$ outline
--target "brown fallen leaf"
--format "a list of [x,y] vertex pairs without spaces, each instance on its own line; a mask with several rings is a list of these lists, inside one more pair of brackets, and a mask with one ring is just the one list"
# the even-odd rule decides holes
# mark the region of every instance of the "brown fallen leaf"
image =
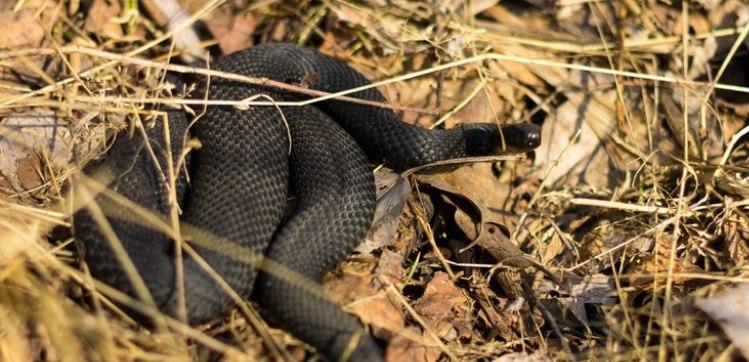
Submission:
[[[509,87],[501,82],[493,82],[487,84],[464,106],[453,115],[454,122],[447,122],[447,126],[452,126],[456,123],[473,122],[479,121],[490,122],[497,120],[505,113],[506,102],[500,96],[501,93],[496,88]],[[452,98],[459,99],[473,92],[474,88],[481,83],[478,79],[472,80],[464,81],[461,87],[455,87],[458,93]]]
[[[744,218],[740,216],[741,213],[730,207],[727,207],[728,210],[733,210],[730,216],[726,217],[727,221],[723,224],[722,231],[726,239],[727,249],[729,252],[730,257],[736,265],[744,265],[749,257],[749,224]],[[730,205],[735,201],[728,197],[726,199],[726,204]]]
[[615,304],[617,294],[613,277],[602,274],[594,274],[581,277],[575,275],[571,275],[565,278],[566,286],[565,290],[561,291],[561,295],[552,299],[557,302],[572,313],[586,328],[590,328],[590,323],[585,306],[588,304],[609,305]]
[[[654,243],[655,247],[650,254],[640,264],[632,264],[627,272],[638,276],[631,280],[632,285],[642,290],[652,290],[654,286],[661,290],[665,287],[671,262],[670,252],[672,243],[677,242],[671,234],[663,232],[657,235]],[[699,273],[704,271],[686,259],[682,257],[678,257],[673,263],[673,273]],[[673,285],[681,286],[693,280],[691,277],[675,276],[672,279]]]
[[401,254],[386,249],[385,248],[380,256],[378,264],[375,270],[375,274],[380,282],[384,284],[390,283],[400,287],[406,278],[407,273],[403,266],[404,258]]
[[727,289],[715,296],[704,298],[700,298],[696,300],[696,305],[717,322],[736,347],[740,350],[744,358],[749,359],[749,284],[742,283]]
[[42,164],[38,156],[34,154],[30,154],[18,160],[15,163],[17,172],[16,174],[22,190],[29,190],[40,185],[42,181],[40,175]]
[[503,313],[506,306],[507,299],[503,299],[498,303],[495,299],[496,297],[493,291],[489,288],[488,283],[482,275],[475,271],[473,278],[477,291],[477,295],[473,298],[479,305],[479,317],[485,319],[486,323],[492,327],[504,340],[509,341],[513,340],[519,337],[519,333],[517,333],[515,327],[519,324],[517,315],[510,313]]
[[405,316],[401,308],[389,298],[386,290],[381,290],[374,295],[364,298],[359,299],[346,305],[345,308],[348,312],[355,314],[366,325],[370,326],[374,335],[378,338],[388,340],[392,338],[405,328]]
[[[419,362],[432,362],[437,361],[442,352],[438,347],[426,345],[423,341],[428,341],[429,338],[421,335],[416,327],[409,327],[401,334],[395,336],[388,345],[385,352],[385,361],[390,362],[410,361]],[[420,338],[414,338],[415,335]]]
[[[52,167],[58,169],[66,166],[70,159],[72,151],[72,138],[70,129],[51,112],[20,114],[3,118],[0,123],[0,172],[12,188],[17,192],[30,189],[41,184],[40,172],[43,161],[47,159],[52,162]],[[44,160],[38,155],[46,155]]]
[[471,329],[470,313],[471,309],[469,301],[464,292],[457,287],[445,272],[437,272],[426,287],[424,293],[421,298],[414,303],[414,309],[423,319],[429,328],[432,328],[437,335],[446,340],[451,340],[458,337],[457,332],[463,332],[460,334],[470,333]]
[[[469,209],[461,210],[473,218],[474,223],[485,222],[492,222],[513,231],[525,202],[521,197],[525,191],[526,183],[518,187],[513,187],[508,180],[499,179],[494,173],[492,164],[482,163],[463,166],[449,173],[433,175],[418,175],[417,179],[421,182],[426,183],[440,190],[445,191],[469,203]],[[464,206],[456,204],[454,205],[459,208]]]
[[327,273],[323,280],[323,283],[329,292],[339,300],[346,300],[350,301],[373,295],[377,292],[377,288],[372,282],[374,278],[373,271],[378,260],[372,255],[362,255],[356,257],[350,258],[340,264],[335,273]]
[[523,352],[509,353],[501,356],[494,361],[496,362],[550,362],[554,360],[542,351],[538,351],[531,354]]
[[352,5],[344,3],[334,3],[330,5],[330,10],[337,16],[340,21],[350,24],[352,27],[361,29],[384,45],[388,45],[392,49],[398,49],[397,42],[403,34],[404,30],[408,25],[404,19],[399,18],[383,13],[365,12]]
[[490,222],[486,222],[481,224],[481,231],[474,241],[478,245],[487,250],[499,263],[517,268],[525,268],[535,266],[545,270],[545,268],[520,249],[517,245],[513,244],[509,237],[505,236],[502,232],[499,225]]
[[[547,118],[542,127],[542,143],[536,151],[535,166],[541,166],[539,173],[548,174],[547,180],[550,184],[571,182],[581,184],[593,185],[601,187],[609,187],[610,160],[596,134],[586,121],[588,112],[596,112],[590,108],[580,109],[579,105],[572,101],[567,101],[556,109]],[[613,118],[613,111],[602,107],[597,112],[606,112],[602,117]],[[595,107],[593,104],[586,107]],[[564,151],[564,157],[560,157]]]
[[[469,237],[473,239],[473,243],[487,250],[498,263],[504,265],[522,269],[530,267],[533,267],[547,275],[553,281],[557,284],[561,283],[557,276],[547,269],[545,265],[537,261],[523,251],[511,241],[509,237],[502,233],[501,226],[491,222],[484,222],[480,224],[481,229],[478,235]],[[456,212],[456,218],[465,219],[466,216],[459,217],[462,213]]]
[[713,112],[703,109],[702,100],[705,92],[692,91],[685,96],[683,92],[662,92],[660,99],[666,113],[666,122],[671,130],[674,140],[679,144],[678,148],[672,152],[676,158],[683,159],[684,137],[684,111],[688,112],[687,133],[690,154],[689,158],[706,159],[717,159],[723,154],[723,136],[720,123]]
[[401,286],[407,272],[403,268],[403,256],[384,248],[381,255],[378,259],[372,255],[360,255],[341,264],[339,268],[340,273],[329,273],[324,280],[324,284],[335,298],[341,300],[352,301],[345,305],[345,309],[359,317],[363,323],[372,327],[374,335],[383,340],[389,340],[403,331],[405,327],[405,317],[399,301],[394,301],[381,286],[386,285]]
[[115,1],[111,2],[106,0],[94,0],[88,11],[83,29],[85,31],[109,38],[118,39],[123,36],[122,25],[114,20],[120,15],[122,10],[121,3]]
[[0,12],[0,25],[3,35],[0,39],[0,48],[12,48],[24,46],[29,46],[31,47],[40,46],[45,34],[44,30],[40,23],[32,11],[28,9],[23,8],[18,11],[9,10]]
[[223,54],[229,54],[246,48],[252,45],[252,36],[258,24],[257,20],[253,14],[249,12],[236,14],[237,15],[229,14],[225,12],[216,14],[205,21],[206,27],[210,30],[217,42]]

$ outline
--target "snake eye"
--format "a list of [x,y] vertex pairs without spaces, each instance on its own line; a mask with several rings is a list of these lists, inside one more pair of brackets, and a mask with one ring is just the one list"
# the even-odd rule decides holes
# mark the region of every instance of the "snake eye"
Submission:
[[525,144],[526,143],[527,148],[534,148],[538,147],[541,143],[541,136],[539,132],[530,132],[526,134]]

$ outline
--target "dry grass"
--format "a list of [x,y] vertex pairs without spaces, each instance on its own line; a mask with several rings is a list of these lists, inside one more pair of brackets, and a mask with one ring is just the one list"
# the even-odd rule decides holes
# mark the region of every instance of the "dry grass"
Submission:
[[[394,1],[387,6],[349,2],[212,1],[183,4],[190,16],[170,25],[151,2],[115,4],[30,0],[2,4],[5,33],[19,35],[0,41],[0,78],[1,156],[21,152],[0,165],[0,236],[0,360],[122,360],[205,359],[219,354],[230,360],[310,357],[306,347],[260,320],[252,305],[236,296],[238,311],[212,325],[192,327],[157,312],[145,291],[139,301],[92,279],[80,261],[74,239],[62,236],[76,207],[73,199],[104,190],[79,174],[80,166],[103,151],[107,134],[127,128],[133,133],[164,116],[157,106],[189,105],[199,114],[204,105],[254,106],[300,106],[358,91],[323,94],[300,87],[174,64],[200,53],[193,50],[216,44],[226,51],[256,42],[289,41],[316,47],[347,62],[373,79],[408,121],[428,127],[473,120],[543,122],[546,141],[530,158],[491,158],[505,167],[500,172],[486,162],[443,176],[406,176],[417,185],[393,240],[384,249],[348,261],[328,284],[354,311],[390,307],[401,320],[367,320],[387,345],[389,359],[490,359],[509,352],[551,359],[731,359],[740,356],[740,344],[694,305],[697,300],[747,282],[747,149],[745,142],[749,79],[741,70],[749,61],[746,45],[749,23],[737,23],[731,14],[746,11],[738,1],[726,0],[713,6],[688,3],[562,1],[541,11],[526,3]],[[259,99],[230,102],[195,101],[181,97],[186,90],[169,88],[165,71],[265,84],[311,95],[308,101],[282,103]],[[177,208],[165,221],[113,195],[110,207],[127,207],[172,235],[177,228]],[[202,21],[216,40],[186,45],[173,39]],[[8,121],[18,115],[61,133],[25,133]],[[156,329],[143,329],[117,306],[125,305],[154,317]],[[494,222],[505,231],[495,246],[471,231]],[[239,250],[234,254],[252,264],[255,256]],[[206,247],[223,242],[206,234]],[[279,266],[277,272],[305,283]],[[64,143],[62,150],[48,144],[50,139]],[[195,256],[188,244],[176,250]],[[526,257],[542,268],[519,263]]]

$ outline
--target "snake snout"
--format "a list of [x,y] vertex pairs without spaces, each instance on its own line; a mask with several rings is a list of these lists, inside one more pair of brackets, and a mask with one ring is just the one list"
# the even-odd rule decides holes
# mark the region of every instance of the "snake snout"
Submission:
[[538,147],[541,142],[541,133],[540,128],[538,125],[530,123],[515,123],[515,124],[502,125],[501,130],[506,146],[511,149],[520,152],[525,152],[530,151]]
[[541,145],[541,136],[540,131],[536,125],[532,125],[535,126],[535,130],[527,132],[525,136],[525,147],[528,149],[534,149]]

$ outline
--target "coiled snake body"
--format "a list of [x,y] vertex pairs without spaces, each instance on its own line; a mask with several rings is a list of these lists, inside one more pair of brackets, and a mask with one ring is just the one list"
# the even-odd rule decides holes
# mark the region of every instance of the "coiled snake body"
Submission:
[[[331,99],[311,106],[282,108],[283,115],[273,106],[256,106],[242,112],[232,107],[212,106],[192,125],[183,111],[169,111],[168,138],[162,121],[145,132],[120,133],[102,160],[86,168],[89,175],[105,169],[115,178],[107,183],[110,189],[158,215],[170,214],[168,166],[185,165],[176,172],[176,198],[181,211],[180,222],[191,227],[183,236],[205,260],[242,298],[253,293],[267,317],[334,360],[345,354],[353,360],[379,360],[382,352],[353,316],[346,314],[336,304],[300,285],[290,282],[275,273],[260,273],[243,255],[261,255],[315,281],[350,252],[366,232],[372,220],[375,200],[371,161],[402,169],[457,157],[488,154],[496,148],[500,139],[496,124],[473,124],[446,130],[427,130],[401,122],[391,110]],[[220,59],[213,69],[256,77],[264,77],[290,84],[303,84],[320,91],[335,92],[369,84],[364,77],[343,63],[312,50],[287,44],[259,45]],[[105,206],[107,219],[158,308],[170,315],[177,314],[177,290],[175,282],[175,244],[169,236],[138,220],[137,212],[115,204],[106,195],[98,195],[97,204]],[[75,236],[84,244],[86,261],[94,277],[133,296],[139,295],[121,260],[89,207],[75,213]],[[185,256],[183,260],[185,301],[189,323],[199,323],[218,318],[235,304],[198,261]],[[208,99],[241,100],[261,93],[280,101],[301,97],[273,88],[214,78],[210,80]],[[507,141],[524,149],[538,145],[538,129],[521,127],[503,129]],[[182,162],[181,156],[188,137],[198,138],[202,146]],[[384,97],[374,88],[352,94],[358,98],[384,102]],[[191,243],[201,239],[201,230],[211,235],[215,243]],[[287,210],[287,201],[292,195],[294,206]],[[204,91],[198,86],[195,97],[200,97]],[[287,123],[291,136],[290,155]]]

